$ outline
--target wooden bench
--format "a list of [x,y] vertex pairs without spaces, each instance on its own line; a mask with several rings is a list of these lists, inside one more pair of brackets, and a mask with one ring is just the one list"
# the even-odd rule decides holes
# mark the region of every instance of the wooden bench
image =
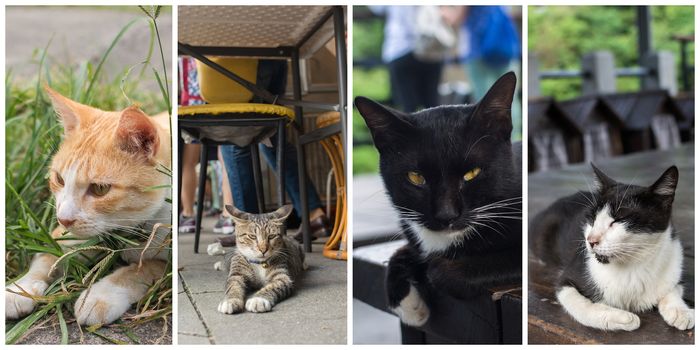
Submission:
[[[606,332],[583,326],[570,317],[557,302],[553,288],[558,273],[555,269],[542,265],[531,255],[528,266],[528,344],[694,344],[694,330],[680,331],[666,324],[656,309],[640,315],[641,325],[639,329],[631,332]],[[596,163],[606,174],[619,181],[650,185],[669,166],[674,164],[679,167],[680,177],[674,205],[673,223],[684,246],[684,268],[683,279],[685,290],[684,297],[689,305],[694,306],[694,160],[693,144],[688,144],[674,150],[646,152],[601,161]],[[582,190],[589,189],[587,183],[593,183],[592,170],[587,163],[563,168],[559,170],[529,174],[528,213],[530,219],[558,198]]]
[[[434,299],[428,302],[431,306],[431,315],[426,325],[416,328],[401,324],[401,335],[403,344],[522,344],[522,291],[521,286],[504,286],[486,291],[471,300],[458,300],[436,290]],[[383,311],[390,312],[386,304],[385,277],[388,260],[396,250],[405,244],[405,241],[392,241],[353,249],[353,297]]]

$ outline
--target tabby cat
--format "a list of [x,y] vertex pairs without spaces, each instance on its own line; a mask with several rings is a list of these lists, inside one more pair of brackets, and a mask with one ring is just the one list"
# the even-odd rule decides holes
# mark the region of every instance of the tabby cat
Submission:
[[593,165],[599,188],[592,192],[580,192],[558,200],[533,218],[530,229],[532,251],[543,263],[560,268],[562,272],[556,288],[556,295],[559,302],[572,317],[586,326],[606,330],[634,330],[640,327],[640,319],[635,313],[650,310],[657,307],[664,320],[671,326],[682,330],[694,328],[694,310],[688,307],[682,299],[683,291],[681,280],[683,253],[681,243],[671,224],[672,206],[679,175],[675,165],[666,170],[650,187],[618,183]]
[[[52,233],[53,239],[68,236],[78,239],[60,241],[65,252],[70,251],[72,246],[94,236],[114,234],[118,231],[133,231],[136,226],[150,233],[156,223],[170,223],[171,208],[166,199],[170,189],[158,187],[170,183],[170,177],[158,170],[158,166],[170,167],[171,161],[169,118],[167,112],[151,118],[134,106],[116,112],[104,111],[72,101],[47,87],[47,92],[64,128],[63,140],[51,163],[49,171],[49,187],[55,198],[56,214],[59,225]],[[82,325],[108,324],[116,320],[146,293],[150,285],[164,274],[169,253],[166,241],[169,230],[159,230],[145,251],[146,239],[138,249],[126,250],[121,257],[128,265],[118,268],[82,292],[73,309],[77,320]],[[6,287],[6,319],[18,319],[31,313],[36,304],[34,300],[16,293],[23,291],[35,296],[41,296],[52,282],[62,274],[58,270],[49,275],[50,269],[59,257],[48,254],[36,254],[27,273],[14,283]]]
[[226,209],[231,215],[235,223],[236,248],[224,258],[224,265],[228,272],[224,299],[218,304],[218,311],[225,314],[239,313],[244,309],[250,312],[258,313],[270,311],[275,304],[288,297],[293,291],[295,282],[301,277],[302,271],[306,269],[305,256],[301,247],[295,240],[284,233],[285,221],[292,211],[292,205],[284,206],[271,213],[261,214],[253,214],[244,212],[227,204]]
[[374,143],[380,154],[380,169],[382,178],[393,205],[399,213],[404,234],[408,242],[390,258],[386,280],[388,304],[399,316],[402,322],[411,326],[422,326],[430,317],[429,296],[439,290],[457,298],[468,298],[490,286],[507,283],[521,284],[521,197],[520,150],[512,150],[511,139],[512,124],[510,111],[516,84],[515,74],[511,72],[499,78],[480,102],[474,105],[441,106],[410,114],[392,110],[364,97],[355,98],[355,103],[371,132]]

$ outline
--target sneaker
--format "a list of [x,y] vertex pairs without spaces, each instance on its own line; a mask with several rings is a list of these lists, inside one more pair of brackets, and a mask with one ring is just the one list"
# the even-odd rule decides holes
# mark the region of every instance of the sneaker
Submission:
[[233,234],[234,230],[234,224],[232,219],[228,217],[221,215],[213,229],[214,233],[230,235]]
[[222,213],[220,209],[216,208],[212,208],[203,213],[205,217],[214,217],[219,215]]
[[193,217],[189,217],[182,215],[180,215],[179,219],[178,232],[181,233],[194,233],[196,228],[195,223],[195,218]]

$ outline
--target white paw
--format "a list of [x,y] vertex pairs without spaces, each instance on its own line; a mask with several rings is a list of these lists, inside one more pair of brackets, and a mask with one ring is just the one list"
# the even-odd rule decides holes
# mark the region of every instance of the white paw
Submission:
[[6,287],[7,290],[5,294],[6,296],[6,305],[5,307],[6,319],[17,319],[25,316],[32,312],[36,304],[36,302],[32,299],[12,292],[20,292],[23,290],[31,295],[42,296],[48,285],[46,282],[37,280],[26,279],[22,278],[11,285]]
[[608,330],[622,330],[631,331],[637,329],[640,325],[640,321],[639,317],[635,314],[627,311],[616,309],[606,311],[602,316],[603,318],[603,329]]
[[219,271],[223,271],[223,262],[221,261],[219,261],[214,264],[214,270]]
[[129,293],[127,289],[116,285],[107,280],[101,280],[88,289],[83,291],[75,304],[75,308],[74,313],[79,324],[91,326],[98,324],[106,325],[112,323],[120,317],[130,308]]
[[272,303],[268,300],[264,298],[260,297],[252,297],[246,301],[245,308],[250,312],[261,313],[270,311],[272,308]]
[[672,307],[659,309],[661,314],[666,323],[678,329],[683,330],[692,329],[694,326],[694,310],[684,306],[682,307]]
[[218,306],[217,311],[224,314],[230,314],[237,313],[243,310],[243,300],[226,299],[221,301]]
[[430,314],[430,311],[427,305],[423,300],[415,287],[411,284],[409,293],[400,303],[398,307],[393,310],[399,317],[404,324],[415,327],[419,327],[425,324],[429,318]]

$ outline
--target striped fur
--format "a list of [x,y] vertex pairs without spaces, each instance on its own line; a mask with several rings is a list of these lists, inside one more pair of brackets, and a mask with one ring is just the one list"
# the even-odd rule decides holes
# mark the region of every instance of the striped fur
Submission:
[[241,312],[245,309],[250,312],[266,312],[271,310],[274,305],[292,294],[295,282],[301,277],[302,272],[305,268],[305,257],[301,246],[293,239],[283,234],[284,222],[291,212],[291,206],[285,206],[272,213],[260,214],[252,214],[243,212],[227,205],[227,210],[232,214],[236,227],[236,249],[227,255],[224,260],[224,264],[227,268],[228,276],[226,282],[224,300],[219,304],[218,311],[224,313],[229,314]]

